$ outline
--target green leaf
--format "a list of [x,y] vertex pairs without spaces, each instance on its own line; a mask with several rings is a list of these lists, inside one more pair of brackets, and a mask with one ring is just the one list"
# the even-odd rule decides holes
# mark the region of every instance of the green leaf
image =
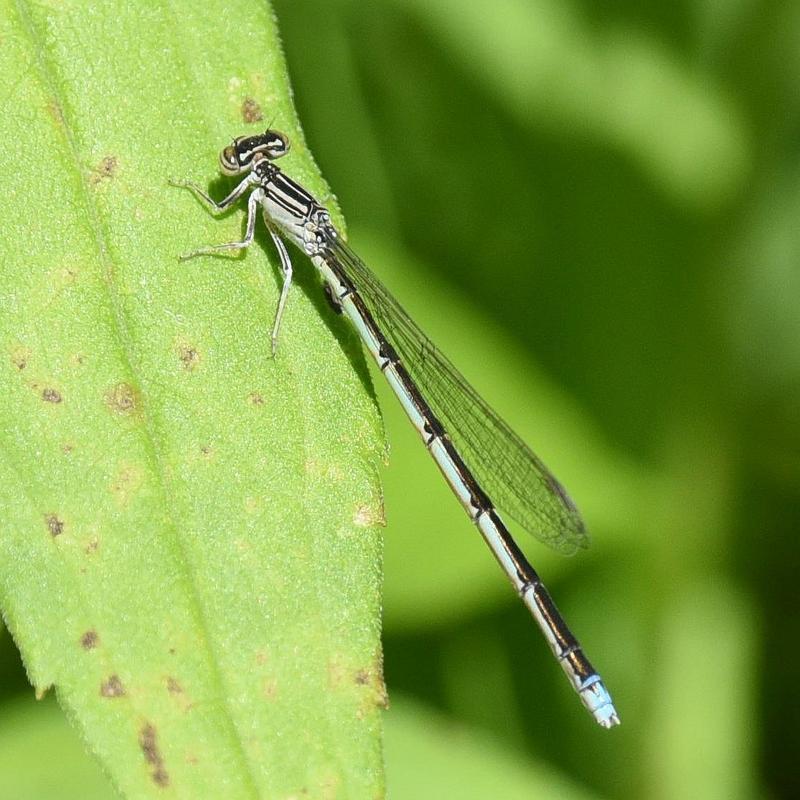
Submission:
[[[224,3],[150,3],[136,7],[109,2],[46,4],[4,1],[0,24],[0,95],[3,99],[0,196],[6,199],[0,266],[0,607],[39,694],[54,686],[60,703],[122,793],[130,797],[289,797],[360,797],[381,795],[380,708],[385,703],[379,642],[381,502],[375,466],[383,450],[381,427],[355,335],[326,305],[311,264],[296,257],[296,276],[275,360],[270,357],[270,332],[279,293],[279,269],[264,234],[245,256],[177,262],[176,255],[202,244],[240,238],[241,213],[215,221],[186,193],[166,185],[171,176],[206,183],[215,175],[216,153],[232,136],[272,125],[287,132],[294,145],[284,167],[330,205],[331,198],[306,149],[293,108],[273,16],[267,6],[230,0]],[[219,180],[210,189],[218,197],[231,187]]]
[[[733,585],[721,579],[713,582],[684,579],[666,612],[658,636],[661,655],[655,675],[660,690],[653,703],[653,734],[648,739],[645,758],[647,779],[653,791],[663,792],[665,797],[696,796],[710,799],[756,796],[752,722],[755,717],[756,614],[753,604]],[[680,735],[687,727],[695,732],[691,738]]]
[[438,800],[452,797],[461,800],[483,800],[492,796],[509,800],[539,798],[559,798],[563,800],[589,800],[597,796],[542,762],[530,761],[464,725],[455,724],[412,701],[393,697],[392,712],[387,716],[386,735],[387,772],[393,796],[401,800]]
[[[5,703],[0,721],[0,775],[2,779],[2,794],[3,798],[77,800],[108,800],[115,795],[99,767],[87,756],[81,743],[69,727],[55,704],[47,701],[37,705],[27,699]],[[48,763],[59,765],[57,769],[42,769],[42,753],[47,753]]]
[[752,156],[742,111],[714,82],[703,78],[656,39],[631,26],[603,26],[575,5],[545,0],[497,0],[490,15],[478,4],[466,4],[453,0],[410,0],[409,6],[435,38],[437,43],[524,125],[587,134],[616,146],[635,160],[656,185],[678,201],[701,209],[719,207],[734,198],[745,182]]

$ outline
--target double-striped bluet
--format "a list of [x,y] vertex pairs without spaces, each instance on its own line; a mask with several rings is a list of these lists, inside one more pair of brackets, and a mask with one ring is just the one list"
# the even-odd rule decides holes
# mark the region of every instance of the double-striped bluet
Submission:
[[227,197],[217,203],[197,185],[186,181],[172,181],[173,185],[189,188],[216,214],[223,211],[248,194],[247,228],[243,240],[196,249],[181,258],[246,248],[252,245],[259,206],[279,256],[284,279],[272,333],[273,353],[292,280],[292,264],[283,238],[300,248],[320,271],[332,304],[350,319],[452,489],[534,618],[582,702],[600,725],[609,729],[620,721],[608,691],[563,619],[535,570],[528,562],[499,515],[494,502],[537,538],[566,554],[587,545],[588,539],[582,519],[570,496],[542,462],[477,393],[412,320],[345,241],[333,225],[328,211],[307,191],[272,163],[290,149],[287,136],[270,128],[264,134],[238,138],[222,150],[219,160],[220,171],[227,176],[245,176]]

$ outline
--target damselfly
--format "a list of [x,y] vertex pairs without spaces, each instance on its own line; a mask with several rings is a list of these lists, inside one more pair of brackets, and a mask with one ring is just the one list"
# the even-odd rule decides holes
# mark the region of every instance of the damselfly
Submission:
[[540,460],[476,392],[410,318],[337,232],[326,209],[307,191],[272,163],[289,151],[289,140],[282,133],[269,129],[263,134],[238,138],[222,150],[219,160],[220,171],[227,176],[245,176],[227,197],[217,203],[197,185],[189,182],[172,182],[190,189],[214,212],[222,212],[249,192],[246,231],[243,240],[205,247],[186,254],[183,258],[245,248],[252,244],[259,205],[280,259],[284,279],[272,333],[273,352],[292,279],[292,264],[282,236],[300,248],[319,270],[333,304],[352,322],[444,476],[538,624],[552,650],[587,709],[601,726],[609,728],[620,722],[608,691],[559,613],[548,592],[502,521],[490,496],[528,531],[550,546],[567,553],[587,545],[588,540],[583,521],[570,496]]

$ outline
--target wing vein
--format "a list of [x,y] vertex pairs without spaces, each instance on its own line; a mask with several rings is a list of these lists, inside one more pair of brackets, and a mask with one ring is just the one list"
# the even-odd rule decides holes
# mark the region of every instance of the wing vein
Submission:
[[567,553],[588,545],[588,536],[580,513],[564,488],[536,455],[484,400],[412,320],[397,301],[362,261],[337,235],[328,239],[327,250],[359,294],[386,338],[394,348],[469,469],[498,509],[507,513],[536,538],[557,550]]

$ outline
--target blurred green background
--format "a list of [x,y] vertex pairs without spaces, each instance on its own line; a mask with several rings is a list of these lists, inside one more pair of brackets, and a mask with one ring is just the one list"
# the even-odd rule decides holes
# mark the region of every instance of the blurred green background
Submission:
[[[298,107],[311,150],[341,202],[353,244],[463,372],[557,472],[583,510],[594,539],[590,552],[563,559],[525,537],[520,540],[613,693],[624,725],[608,733],[597,728],[575,698],[532,623],[385,389],[376,379],[392,451],[386,473],[385,670],[392,706],[386,716],[387,778],[390,798],[798,798],[800,620],[797,583],[800,474],[800,223],[799,69],[800,5],[746,0],[688,0],[682,3],[497,0],[488,5],[439,0],[275,1]],[[50,700],[35,705],[11,640],[0,636],[0,798],[110,797],[109,789]],[[36,770],[43,753],[70,766],[67,775]]]

